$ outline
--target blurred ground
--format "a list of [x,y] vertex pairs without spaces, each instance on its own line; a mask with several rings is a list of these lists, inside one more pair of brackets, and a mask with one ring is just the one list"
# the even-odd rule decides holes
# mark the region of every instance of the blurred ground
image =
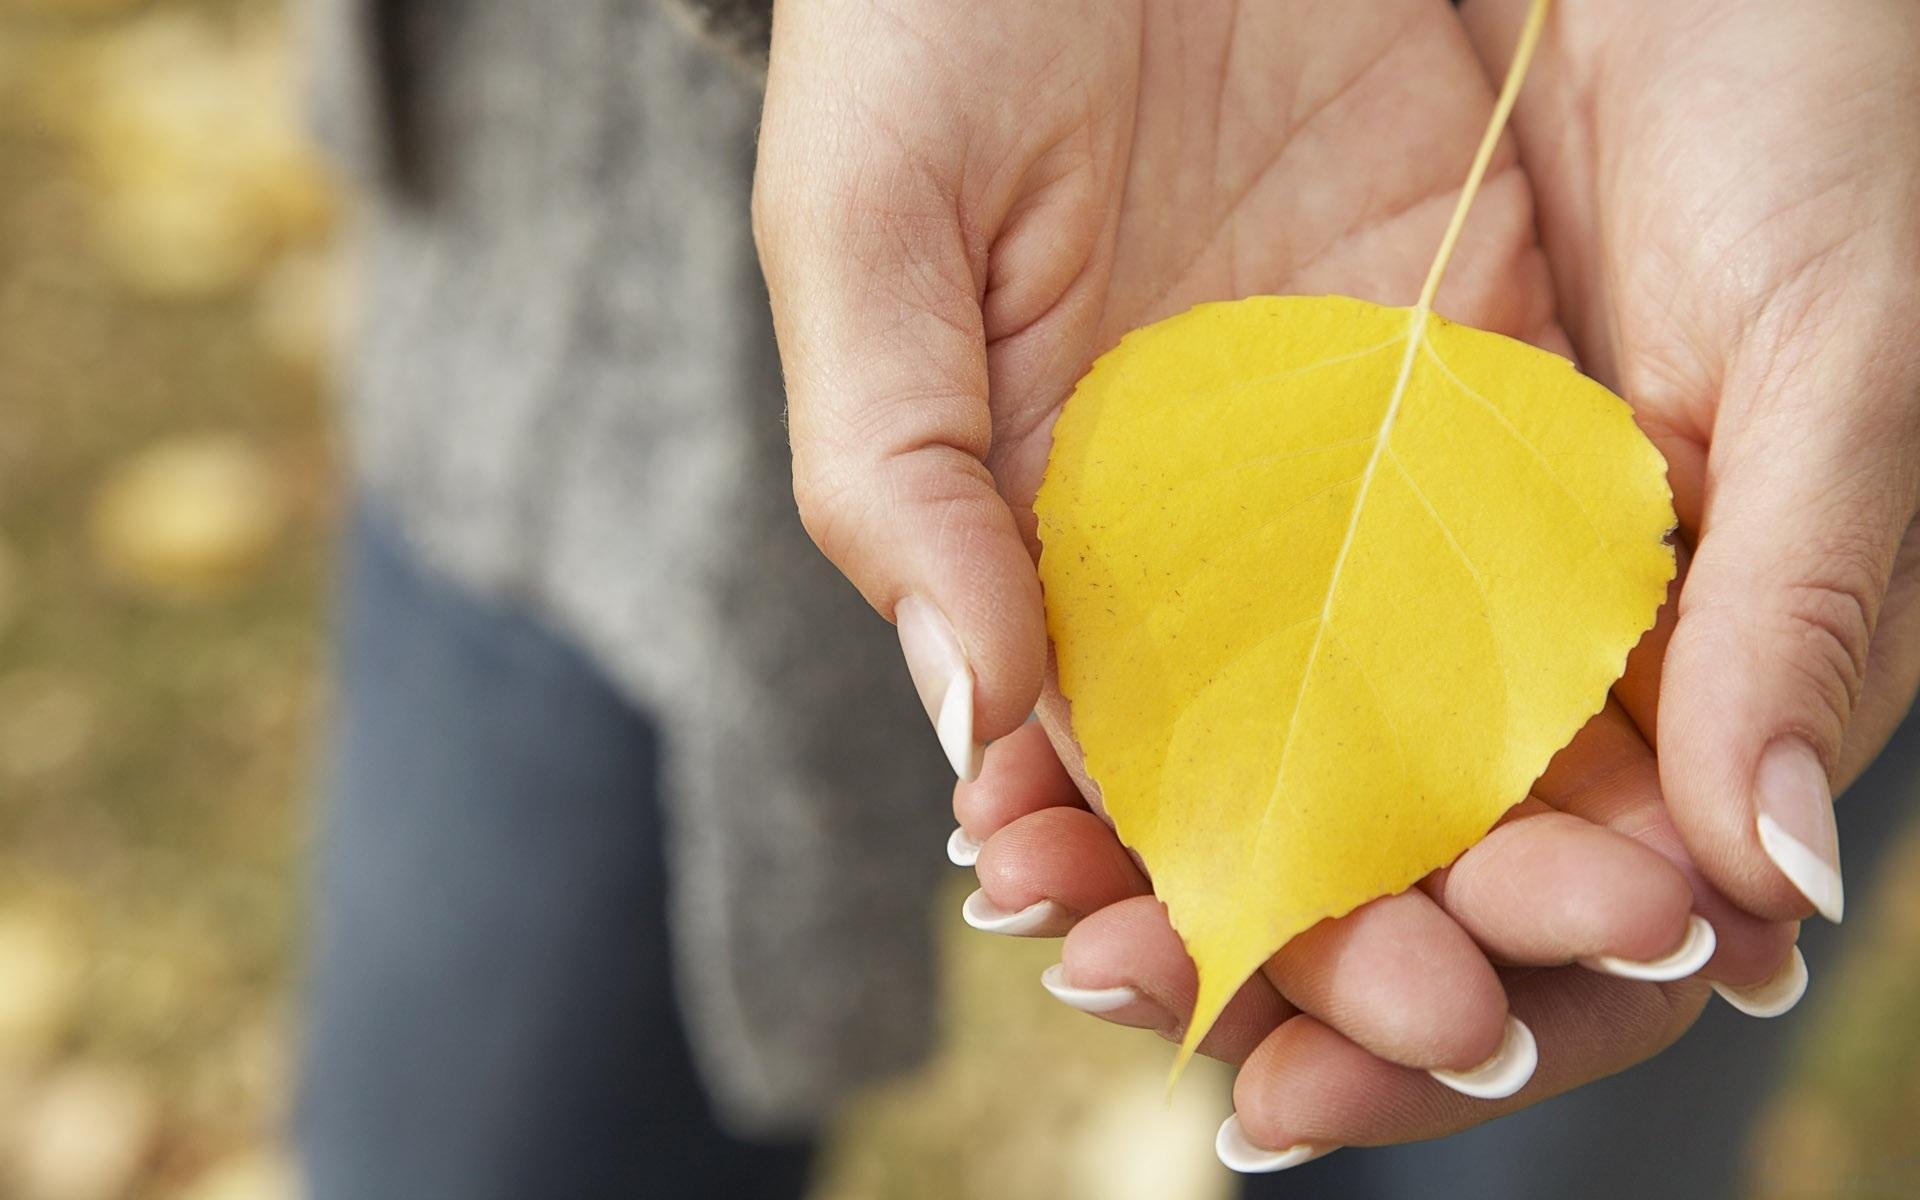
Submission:
[[[334,204],[292,120],[279,5],[265,1],[0,0],[0,1196],[22,1200],[281,1200],[296,1193],[279,1140],[287,1098],[310,754],[323,713],[325,553],[335,505],[324,365],[337,277],[326,251]],[[1171,1112],[1160,1101],[1167,1050],[1060,1009],[1035,983],[1055,949],[967,934],[954,912],[937,914],[951,935],[947,1051],[926,1073],[881,1090],[848,1114],[827,1162],[820,1194],[839,1199],[1224,1196],[1210,1150],[1221,1080],[1188,1082]],[[1920,1195],[1920,1165],[1907,1144],[1920,1126],[1920,842],[1910,838],[1890,886],[1849,921],[1858,934],[1844,977],[1821,980],[1822,1027],[1757,1140],[1755,1196]],[[1911,1177],[1862,1179],[1852,1163],[1906,1162]]]
[[[287,1090],[286,984],[299,947],[295,897],[308,746],[317,715],[318,619],[328,472],[314,348],[268,325],[276,280],[323,229],[325,196],[308,169],[271,159],[305,161],[268,87],[278,40],[269,24],[230,42],[209,40],[190,22],[123,24],[68,19],[67,6],[44,2],[0,19],[0,847],[0,1195],[27,1200],[286,1195],[272,1141]],[[223,141],[231,162],[210,168],[207,131],[231,129],[232,85],[258,77],[247,105],[287,151]],[[199,271],[170,262],[200,201],[219,209],[235,243],[209,250]]]

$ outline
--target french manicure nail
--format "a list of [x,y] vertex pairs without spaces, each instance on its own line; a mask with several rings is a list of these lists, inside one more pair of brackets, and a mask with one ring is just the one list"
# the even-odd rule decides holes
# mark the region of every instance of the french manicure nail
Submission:
[[1268,1150],[1255,1145],[1247,1139],[1235,1114],[1225,1120],[1216,1135],[1215,1150],[1220,1162],[1233,1171],[1245,1174],[1273,1173],[1293,1167],[1332,1152],[1336,1147],[1319,1148],[1307,1143],[1301,1143],[1280,1151]]
[[1044,989],[1068,1007],[1090,1014],[1102,1014],[1114,1011],[1140,1001],[1141,997],[1136,989],[1123,985],[1100,989],[1076,987],[1066,982],[1063,964],[1056,963],[1043,971],[1040,980]]
[[970,927],[986,932],[1015,936],[1057,936],[1064,933],[1072,925],[1071,916],[1065,908],[1051,899],[1043,899],[1018,910],[1009,912],[995,907],[986,897],[983,889],[977,889],[963,902],[963,918]]
[[946,848],[947,857],[953,865],[964,868],[974,866],[977,862],[982,844],[970,837],[963,828],[956,827],[949,836]]
[[1764,851],[1787,878],[1827,920],[1837,924],[1843,919],[1844,897],[1832,794],[1826,771],[1810,745],[1795,736],[1776,739],[1763,753],[1755,777],[1756,830]]
[[1517,1093],[1532,1077],[1538,1062],[1537,1044],[1531,1030],[1516,1017],[1508,1015],[1501,1044],[1491,1057],[1474,1067],[1464,1070],[1433,1069],[1428,1073],[1440,1083],[1462,1094],[1479,1099],[1502,1099]]
[[1794,946],[1786,962],[1768,980],[1744,988],[1718,982],[1713,983],[1714,990],[1733,1007],[1746,1015],[1758,1018],[1773,1018],[1784,1014],[1796,1006],[1808,987],[1809,975],[1804,958],[1799,948]]
[[1657,982],[1670,982],[1691,976],[1703,967],[1712,957],[1717,945],[1717,939],[1712,925],[1699,915],[1690,915],[1686,934],[1680,946],[1669,954],[1657,959],[1644,961],[1604,955],[1581,959],[1579,964],[1590,970],[1627,979]]
[[963,783],[978,777],[985,745],[974,737],[974,678],[954,628],[944,615],[930,602],[916,595],[899,600],[895,612],[898,634],[912,680],[952,768]]

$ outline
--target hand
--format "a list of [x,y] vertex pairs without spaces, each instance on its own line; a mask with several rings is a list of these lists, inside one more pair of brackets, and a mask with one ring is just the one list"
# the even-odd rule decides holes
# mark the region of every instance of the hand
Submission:
[[[1920,541],[1914,536],[1920,441],[1920,8],[1900,0],[1860,0],[1811,6],[1779,0],[1634,0],[1630,3],[1560,5],[1516,114],[1516,132],[1536,196],[1564,319],[1584,368],[1625,396],[1670,463],[1683,540],[1694,548],[1665,657],[1643,656],[1621,694],[1639,729],[1659,737],[1661,784],[1692,856],[1723,893],[1762,918],[1797,919],[1815,910],[1837,922],[1844,908],[1832,798],[1875,756],[1911,704],[1920,675]],[[1489,64],[1504,63],[1523,0],[1469,0],[1462,13]]]
[[[1210,300],[1266,291],[1338,291],[1400,304],[1416,295],[1489,110],[1488,87],[1455,19],[1433,0],[1379,0],[1359,22],[1341,0],[1298,0],[1241,8],[1227,0],[953,4],[937,0],[818,0],[777,7],[756,185],[755,221],[787,377],[797,500],[813,537],[882,614],[898,619],[908,658],[958,772],[970,775],[980,741],[1012,732],[1036,705],[1048,662],[1029,505],[1043,472],[1054,414],[1084,369],[1127,330]],[[1484,188],[1444,296],[1452,314],[1563,350],[1524,186],[1508,156]]]
[[[1653,757],[1623,708],[1613,703],[1556,759],[1530,799],[1452,865],[1410,892],[1375,901],[1338,920],[1323,922],[1283,947],[1234,998],[1200,1050],[1239,1067],[1234,1120],[1221,1138],[1222,1159],[1240,1170],[1277,1170],[1340,1146],[1394,1143],[1456,1132],[1631,1066],[1673,1042],[1698,1017],[1711,981],[1769,981],[1784,958],[1798,965],[1793,925],[1761,922],[1732,907],[1687,863],[1661,798]],[[1086,803],[1037,724],[993,744],[979,780],[955,788],[962,851],[977,844],[981,892],[992,909],[1036,917],[1034,935],[1067,934],[1061,961],[1042,981],[1061,1001],[1106,1019],[1181,1040],[1198,983],[1191,962],[1139,867]],[[1416,1070],[1498,1029],[1510,1008],[1537,1040],[1539,1069],[1517,1094],[1484,1099]],[[1791,1008],[1806,977],[1746,987],[1715,985],[1753,1015],[1770,1016]],[[1501,967],[1502,993],[1463,986],[1481,957],[1459,943],[1463,932]],[[1718,932],[1718,948],[1699,942],[1701,926]]]
[[[1488,110],[1490,92],[1444,7],[1411,1],[1373,6],[1364,25],[1339,3],[1297,1],[1233,15],[1225,4],[952,7],[942,4],[811,4],[778,11],[755,211],[790,386],[798,500],[815,537],[881,611],[898,615],[910,660],[961,774],[970,774],[977,739],[1011,733],[1034,703],[1046,662],[1029,514],[1055,409],[1093,357],[1128,329],[1206,300],[1259,292],[1339,291],[1399,303],[1415,293]],[[1318,1014],[1281,1025],[1277,1043],[1314,1030],[1305,1063],[1366,1062],[1337,1141],[1392,1140],[1395,1088],[1452,1096],[1414,1068],[1458,1071],[1486,1060],[1501,1043],[1508,1000],[1475,935],[1502,952],[1559,962],[1587,953],[1654,959],[1686,940],[1690,888],[1673,866],[1640,844],[1571,813],[1540,813],[1488,842],[1515,863],[1552,863],[1561,854],[1614,866],[1568,910],[1554,910],[1557,878],[1468,871],[1329,923],[1283,952],[1282,993],[1263,975],[1208,1046],[1229,1058],[1248,1051],[1296,1004]],[[1563,350],[1534,246],[1525,183],[1505,163],[1484,190],[1440,306],[1450,315]],[[1542,1087],[1562,1087],[1663,1042],[1690,1014],[1663,999],[1650,1007],[1579,1008],[1579,1033],[1554,1028]],[[1717,962],[1733,977],[1787,951],[1777,932],[1727,913]],[[1069,787],[1027,819],[1077,822],[1031,844],[1118,848]],[[1144,883],[1109,859],[1118,875],[1027,920],[1067,922]],[[1249,1126],[1268,1139],[1288,1134],[1285,1104],[1258,1106]],[[1009,737],[995,759],[1045,751],[1035,731]],[[992,876],[998,842],[987,849],[988,900],[1026,904]],[[1575,1052],[1576,1037],[1604,1039],[1608,1054]],[[1639,820],[1635,832],[1656,842],[1665,826]],[[1587,811],[1610,821],[1604,787]],[[1651,757],[1639,746],[1643,790],[1650,790]],[[1509,905],[1541,919],[1502,922]]]
[[[1791,851],[1777,870],[1760,838],[1750,788],[1725,784],[1755,777],[1763,750],[1783,732],[1805,737],[1828,775],[1843,785],[1873,756],[1911,700],[1916,672],[1911,534],[1915,357],[1910,322],[1917,228],[1907,200],[1916,184],[1912,10],[1867,4],[1810,19],[1784,8],[1723,4],[1630,13],[1592,9],[1564,13],[1522,104],[1521,135],[1575,339],[1588,368],[1626,393],[1672,462],[1685,534],[1702,552],[1687,574],[1677,638],[1670,617],[1641,650],[1617,694],[1637,729],[1662,732],[1671,751],[1660,766],[1682,827],[1717,881],[1756,913],[1796,918],[1820,904],[1838,916],[1840,889]],[[1822,777],[1801,792],[1817,801],[1774,820],[1826,862],[1833,846]],[[1521,4],[1475,1],[1467,10],[1490,65],[1504,63]],[[1102,927],[1088,920],[1069,939],[1067,960]],[[1180,978],[1177,942],[1162,977]],[[1119,977],[1092,953],[1091,976]],[[1750,64],[1751,78],[1728,78],[1728,64]],[[1021,867],[983,857],[995,876]]]

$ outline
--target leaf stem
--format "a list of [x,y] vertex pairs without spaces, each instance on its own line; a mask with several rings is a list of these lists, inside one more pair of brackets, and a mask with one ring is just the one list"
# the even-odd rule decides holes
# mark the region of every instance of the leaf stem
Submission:
[[1424,316],[1430,312],[1442,279],[1500,138],[1509,119],[1527,73],[1551,6],[1551,0],[1533,0],[1501,91],[1450,221],[1429,271],[1416,306],[1416,330],[1424,330]]
[[[1333,563],[1318,623],[1293,700],[1280,760],[1265,812],[1270,813],[1281,794],[1302,706],[1321,652],[1341,582],[1380,463],[1389,450],[1392,433],[1412,380],[1418,354],[1425,340],[1432,302],[1491,158],[1523,82],[1550,6],[1550,0],[1534,0],[1504,85],[1416,307],[1411,310],[1405,352],[1370,455],[1360,478],[1342,542]],[[1269,827],[1263,814],[1261,839]],[[1255,857],[1259,856],[1263,842],[1256,840]],[[1191,1052],[1191,1045],[1183,1045],[1183,1055]]]
[[[1331,569],[1316,627],[1294,695],[1273,784],[1263,809],[1252,857],[1258,862],[1272,827],[1271,815],[1283,792],[1291,753],[1298,730],[1298,720],[1333,617],[1335,602],[1380,462],[1390,451],[1390,440],[1424,341],[1435,295],[1523,83],[1550,8],[1550,0],[1533,0],[1506,78],[1447,229],[1429,271],[1417,304],[1411,310],[1404,355],[1367,463],[1360,477],[1342,540]],[[1224,988],[1212,981],[1210,967],[1202,966],[1193,1016],[1178,1051],[1168,1084],[1169,1092],[1243,977]]]

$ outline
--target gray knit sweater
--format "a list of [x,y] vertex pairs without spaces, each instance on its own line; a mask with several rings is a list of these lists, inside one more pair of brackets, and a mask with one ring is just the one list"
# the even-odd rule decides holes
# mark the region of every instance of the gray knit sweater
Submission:
[[428,560],[475,590],[530,607],[573,636],[664,729],[675,928],[685,1015],[719,1108],[740,1130],[804,1129],[852,1084],[910,1063],[923,1048],[931,989],[927,907],[941,868],[947,784],[889,631],[807,542],[791,506],[778,368],[746,218],[758,86],[711,45],[718,35],[749,59],[763,52],[768,0],[691,0],[678,12],[639,0],[315,0],[311,33],[322,134],[361,186],[359,331],[345,372],[353,459],[361,487],[390,509]]

